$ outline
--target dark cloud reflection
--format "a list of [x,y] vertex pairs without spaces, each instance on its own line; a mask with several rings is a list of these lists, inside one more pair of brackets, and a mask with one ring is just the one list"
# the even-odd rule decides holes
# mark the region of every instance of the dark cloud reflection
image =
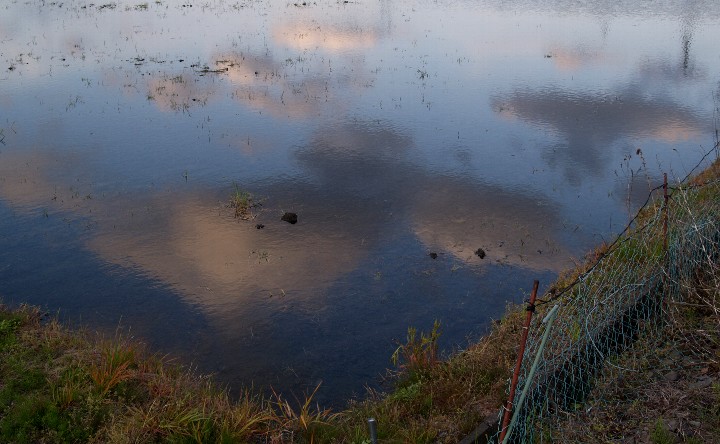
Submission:
[[[558,270],[567,264],[568,253],[559,241],[561,226],[558,208],[546,197],[529,190],[506,189],[469,178],[437,174],[415,165],[409,156],[412,139],[393,128],[370,122],[355,123],[322,130],[309,146],[301,148],[296,155],[311,180],[318,184],[317,199],[337,207],[324,210],[338,214],[356,214],[347,230],[371,233],[391,232],[396,224],[408,225],[413,234],[428,250],[445,253],[462,262],[478,265],[494,262],[538,270]],[[474,254],[477,248],[483,248],[488,254],[488,260],[482,263]],[[383,241],[383,235],[371,237],[378,242]]]
[[310,173],[314,180],[319,180],[328,193],[342,193],[347,199],[361,194],[367,198],[382,196],[389,198],[398,194],[408,175],[413,175],[406,157],[414,144],[412,138],[398,130],[378,123],[357,121],[339,126],[320,129],[309,145],[298,150],[296,157],[304,169]]
[[543,126],[557,132],[562,141],[549,147],[544,156],[550,167],[561,169],[571,183],[579,183],[585,175],[600,176],[611,158],[608,152],[617,141],[627,138],[647,138],[670,142],[689,139],[702,132],[708,126],[703,117],[691,109],[665,97],[649,96],[636,86],[631,86],[615,94],[594,94],[590,92],[573,92],[559,89],[533,90],[518,91],[507,96],[498,96],[490,101],[495,112],[501,115],[519,119],[533,125]]

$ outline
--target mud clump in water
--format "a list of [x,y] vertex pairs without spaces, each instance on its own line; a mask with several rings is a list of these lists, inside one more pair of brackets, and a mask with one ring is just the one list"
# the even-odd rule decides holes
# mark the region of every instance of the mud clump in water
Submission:
[[291,224],[296,224],[298,220],[298,217],[296,213],[285,212],[281,218],[281,220],[287,222]]

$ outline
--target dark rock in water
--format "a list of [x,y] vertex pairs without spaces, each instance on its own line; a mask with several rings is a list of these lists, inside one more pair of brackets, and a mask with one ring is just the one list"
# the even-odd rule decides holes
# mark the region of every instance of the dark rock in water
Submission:
[[432,259],[436,259],[438,256],[438,254],[434,252],[430,252],[432,253],[429,253],[429,255]]
[[481,259],[485,258],[486,254],[484,250],[481,248],[480,248],[476,250],[475,253]]
[[262,224],[256,224],[256,229],[263,229],[265,226]]
[[286,212],[281,218],[282,221],[285,221],[291,224],[296,224],[298,220],[297,214],[295,213]]

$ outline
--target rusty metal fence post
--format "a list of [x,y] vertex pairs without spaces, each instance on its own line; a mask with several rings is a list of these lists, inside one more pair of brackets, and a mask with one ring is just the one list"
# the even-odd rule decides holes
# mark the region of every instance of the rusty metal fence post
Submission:
[[520,346],[511,384],[508,399],[504,408],[504,412],[499,442],[502,442],[505,436],[513,408],[513,402],[521,368],[528,335],[532,316],[535,310],[535,302],[539,285],[539,281],[535,280],[527,309],[527,313],[521,336]]

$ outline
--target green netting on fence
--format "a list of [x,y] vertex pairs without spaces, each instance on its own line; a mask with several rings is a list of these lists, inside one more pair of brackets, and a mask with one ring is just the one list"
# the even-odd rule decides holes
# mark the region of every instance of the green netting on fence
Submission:
[[[669,190],[667,204],[662,189],[655,190],[654,196],[638,214],[631,228],[609,246],[597,251],[595,261],[583,272],[578,274],[566,288],[549,290],[541,299],[531,325],[514,402],[513,425],[505,442],[521,443],[565,441],[562,422],[587,408],[588,401],[601,402],[612,382],[632,377],[647,360],[642,355],[653,351],[635,346],[639,339],[659,335],[667,326],[676,307],[684,302],[689,292],[707,287],[705,299],[695,303],[705,304],[716,313],[720,313],[720,302],[717,294],[720,283],[720,182],[717,176],[709,175],[703,180],[686,181]],[[544,349],[540,349],[544,316],[557,303],[559,309]],[[528,377],[537,353],[541,355],[532,378]],[[527,392],[522,405],[518,405],[523,391]]]

